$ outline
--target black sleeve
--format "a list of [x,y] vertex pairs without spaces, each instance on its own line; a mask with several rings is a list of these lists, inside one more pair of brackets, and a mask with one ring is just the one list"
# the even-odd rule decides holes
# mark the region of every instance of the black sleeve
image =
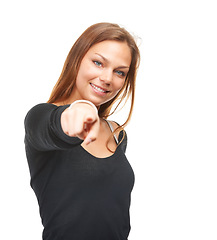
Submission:
[[65,134],[62,129],[60,120],[62,112],[70,105],[67,105],[58,107],[52,104],[44,103],[34,106],[27,114],[24,122],[25,124],[25,144],[29,143],[36,149],[40,151],[62,150],[72,148],[70,147],[83,143],[80,139],[75,137],[71,137]]

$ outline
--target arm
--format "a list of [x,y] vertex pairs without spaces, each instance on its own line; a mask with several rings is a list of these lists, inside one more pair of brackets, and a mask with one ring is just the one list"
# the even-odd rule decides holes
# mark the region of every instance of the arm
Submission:
[[32,146],[38,150],[45,151],[63,149],[71,148],[74,145],[82,144],[81,143],[83,139],[85,144],[88,144],[96,139],[99,131],[99,118],[97,113],[93,107],[88,104],[84,103],[77,103],[71,108],[69,108],[69,105],[58,107],[52,104],[40,104],[32,108],[28,113],[25,119],[25,128],[26,132],[25,141],[29,142]]
[[37,105],[30,110],[27,114],[25,120],[25,142],[30,144],[36,149],[40,151],[48,151],[53,150],[68,149],[76,145],[81,144],[82,140],[76,137],[71,137],[65,134],[62,129],[61,123],[61,119],[62,111],[63,113],[68,106],[69,105],[58,107],[52,104],[41,104]]

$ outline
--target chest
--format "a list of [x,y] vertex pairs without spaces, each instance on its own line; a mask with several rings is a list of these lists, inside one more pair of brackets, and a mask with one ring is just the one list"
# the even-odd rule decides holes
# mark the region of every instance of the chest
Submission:
[[73,184],[74,188],[78,184],[79,189],[86,189],[88,192],[91,188],[93,192],[100,190],[100,192],[107,191],[109,187],[112,192],[116,187],[120,192],[120,189],[124,189],[127,191],[131,190],[134,183],[134,175],[133,170],[124,153],[120,147],[118,147],[114,154],[106,158],[97,158],[92,155],[80,146],[70,151],[59,153],[62,155],[57,158],[62,160],[57,162],[58,167],[54,170],[53,168],[52,172],[54,177],[55,184],[51,184],[57,187],[61,183],[60,189],[66,189],[66,186],[70,186],[70,190]]
[[83,143],[81,144],[82,148],[92,155],[98,158],[104,158],[112,156],[115,151],[117,147],[117,143],[116,143],[114,138],[112,134],[110,129],[106,125],[102,125],[100,128],[99,134],[96,140],[88,145],[87,145]]

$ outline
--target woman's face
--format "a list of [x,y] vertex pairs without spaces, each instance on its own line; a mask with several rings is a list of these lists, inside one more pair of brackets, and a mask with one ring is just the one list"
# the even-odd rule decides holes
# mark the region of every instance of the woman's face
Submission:
[[131,61],[131,54],[130,49],[126,42],[110,41],[104,41],[99,43],[92,46],[86,54],[82,60],[78,73],[75,85],[72,92],[71,96],[73,100],[77,100],[82,99],[89,100],[97,106],[107,102],[112,99],[116,96],[123,86],[130,67]]

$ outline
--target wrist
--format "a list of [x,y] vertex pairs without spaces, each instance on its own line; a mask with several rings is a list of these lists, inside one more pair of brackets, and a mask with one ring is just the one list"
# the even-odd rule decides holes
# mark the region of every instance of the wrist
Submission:
[[87,100],[77,100],[73,102],[69,107],[70,110],[75,104],[80,103],[85,103],[91,105],[94,109],[95,110],[97,115],[98,115],[98,110],[95,105],[91,102]]

